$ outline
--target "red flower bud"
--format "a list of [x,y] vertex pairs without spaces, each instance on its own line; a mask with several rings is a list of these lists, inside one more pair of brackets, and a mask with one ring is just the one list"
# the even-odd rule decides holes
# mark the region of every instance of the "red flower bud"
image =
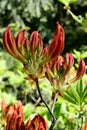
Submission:
[[4,33],[3,36],[3,43],[4,47],[8,53],[10,53],[12,56],[17,57],[17,52],[18,54],[15,41],[13,36],[10,30],[10,27],[8,27]]
[[23,30],[19,32],[17,36],[15,42],[16,40],[16,45],[18,49],[21,49],[21,46],[23,46],[25,42],[25,30]]
[[33,56],[35,55],[36,50],[40,53],[43,47],[43,45],[41,37],[39,33],[37,32],[39,31],[35,31],[31,33],[33,34],[30,35],[30,49]]
[[86,70],[86,66],[84,60],[81,59],[78,67],[77,73],[77,77],[80,78],[85,74]]
[[49,60],[53,60],[58,57],[58,54],[59,56],[62,52],[64,48],[64,36],[65,38],[64,34],[64,30],[62,26],[58,23],[57,22],[56,32],[55,30],[54,38],[48,49],[48,58]]
[[51,68],[52,72],[54,68],[55,71],[54,72],[56,71],[57,73],[60,69],[60,67],[62,67],[64,62],[64,58],[62,56],[58,56],[58,58],[52,62],[52,66]]
[[[18,47],[17,48],[17,43],[16,43],[14,38],[11,32],[10,27],[8,27],[5,31],[3,35],[3,44],[6,51],[14,57],[20,61],[24,63],[26,63],[26,60],[21,54]],[[16,41],[20,42],[21,40],[22,42],[22,35],[18,41],[18,38],[20,36],[18,36]]]
[[19,32],[16,38],[16,43],[17,49],[22,56],[26,59],[27,59],[28,55],[30,52],[30,43],[28,39],[26,38],[25,37],[25,30],[23,30]]
[[64,75],[66,75],[70,70],[74,63],[74,59],[72,55],[73,54],[67,53],[66,56],[66,60],[64,64],[65,71]]
[[46,54],[48,50],[48,46],[47,46],[42,50],[41,55],[42,55]]
[[74,82],[80,79],[80,77],[81,79],[84,74],[85,74],[86,70],[86,66],[84,60],[81,59],[78,67],[77,72],[75,77],[68,82],[70,83]]
[[72,54],[68,53],[66,55],[66,63],[69,68],[71,68],[73,66],[74,62],[74,58],[73,58]]

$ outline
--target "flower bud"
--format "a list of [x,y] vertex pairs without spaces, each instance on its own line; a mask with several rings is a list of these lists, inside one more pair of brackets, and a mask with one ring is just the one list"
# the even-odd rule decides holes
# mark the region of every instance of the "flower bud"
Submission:
[[42,50],[41,55],[42,55],[46,54],[48,50],[48,46],[47,46]]
[[[19,48],[17,48],[17,44],[16,44],[15,40],[11,32],[10,27],[9,27],[5,31],[3,35],[3,45],[5,49],[8,53],[23,63],[26,63],[26,59],[21,55],[21,53],[19,52]],[[21,38],[20,38],[20,40],[17,41],[21,41]],[[23,37],[21,36],[21,37]],[[17,38],[18,39],[18,38]]]
[[76,76],[68,82],[71,83],[76,81],[83,77],[84,73],[85,75],[86,70],[86,66],[84,60],[81,59],[79,63],[78,70],[77,68]]
[[10,27],[8,27],[4,33],[3,36],[3,43],[4,47],[8,53],[9,53],[16,58],[17,56],[17,52],[18,54],[15,41],[13,36],[10,30]]
[[62,52],[64,48],[64,36],[65,38],[64,34],[64,30],[62,26],[58,23],[57,22],[56,32],[55,30],[54,38],[48,49],[48,58],[49,60],[53,60],[58,57],[58,54],[59,56]]
[[6,101],[2,101],[1,106],[4,117],[6,120],[6,130],[22,130],[20,129],[24,119],[23,110],[22,104],[20,100],[17,104],[13,105],[9,105],[7,106],[5,102]]
[[25,39],[25,30],[23,30],[19,32],[16,38],[16,43],[18,49],[19,47],[19,50],[24,43]]
[[67,53],[66,56],[66,63],[69,69],[70,68],[72,67],[74,63],[74,59],[72,55],[73,54]]
[[70,70],[74,63],[74,59],[72,55],[73,54],[67,53],[66,54],[66,60],[64,65],[65,71],[64,75],[66,75]]
[[83,125],[83,129],[81,130],[87,130],[87,123]]
[[[59,72],[60,68],[62,67],[64,62],[64,58],[62,56],[58,56],[57,59],[52,62],[52,66],[51,69],[53,72],[57,71],[55,72]],[[55,71],[53,71],[54,68]]]
[[44,119],[44,118],[39,115],[36,115],[33,119],[28,121],[26,124],[26,128],[28,128],[30,130],[47,130],[47,125]]
[[30,43],[28,39],[26,38],[25,37],[25,30],[23,30],[19,32],[17,36],[15,42],[16,40],[16,43],[17,49],[22,56],[23,56],[26,60],[30,51]]
[[80,78],[85,74],[86,70],[86,66],[84,60],[81,59],[78,67],[77,73],[77,77]]
[[36,51],[37,51],[37,54],[39,52],[40,53],[43,47],[43,45],[41,37],[39,33],[37,32],[39,31],[35,31],[31,33],[33,34],[30,35],[30,49],[33,56],[34,56]]

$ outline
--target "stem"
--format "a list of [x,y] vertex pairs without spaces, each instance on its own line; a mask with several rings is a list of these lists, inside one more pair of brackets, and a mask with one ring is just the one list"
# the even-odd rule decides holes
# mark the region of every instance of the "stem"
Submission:
[[58,92],[56,92],[55,95],[53,102],[51,111],[52,111],[53,114],[54,112],[54,110],[55,104],[58,98]]
[[[56,103],[58,96],[58,92],[56,92],[53,102],[51,111],[52,113],[53,115],[54,113],[55,103]],[[53,130],[52,129],[54,126],[56,122],[56,119],[55,122],[53,121],[52,120],[53,124],[52,122],[49,130]]]
[[81,24],[82,22],[82,18],[78,18],[78,16],[77,16],[69,9],[67,9],[67,12],[71,15],[74,20]]
[[37,89],[41,100],[45,105],[49,112],[52,118],[51,126],[50,126],[49,130],[53,130],[53,128],[56,122],[56,120],[53,114],[53,109],[52,112],[48,105],[43,98],[41,93],[39,85],[38,78],[36,78],[35,82],[36,80],[36,83]]

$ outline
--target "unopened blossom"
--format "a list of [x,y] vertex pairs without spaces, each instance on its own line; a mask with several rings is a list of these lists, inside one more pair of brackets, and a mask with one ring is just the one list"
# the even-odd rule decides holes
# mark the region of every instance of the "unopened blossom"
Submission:
[[7,104],[3,101],[2,100],[2,105],[1,105],[4,118],[6,119],[6,130],[22,130],[20,129],[21,127],[22,122],[23,124],[24,118],[23,109],[21,101],[20,100],[17,104],[13,105],[5,105]]
[[[10,27],[8,27],[4,33],[3,36],[3,44],[6,51],[11,55],[20,61],[24,63],[26,63],[26,60],[22,54],[21,55],[22,51],[20,54],[20,51],[17,47],[18,42],[17,44],[11,32]],[[22,45],[24,43],[18,43]],[[24,29],[23,32],[24,34]],[[20,41],[22,41],[21,39]],[[18,36],[17,35],[17,37],[18,37]],[[20,47],[20,49],[21,49],[21,48]]]
[[39,52],[40,54],[43,48],[43,44],[41,36],[38,32],[39,31],[35,31],[31,33],[33,34],[30,35],[30,49],[33,56],[35,55],[36,52],[38,54]]
[[5,101],[2,101],[1,105],[4,118],[5,118],[6,122],[5,124],[6,124],[5,130],[47,130],[47,125],[45,119],[41,116],[39,114],[34,117],[33,119],[29,119],[25,124],[24,122],[24,118],[23,107],[21,102],[20,100],[17,104],[13,105],[6,105]]
[[56,57],[57,59],[57,56],[61,54],[64,48],[64,45],[65,35],[63,27],[58,23],[57,24],[56,31],[55,32],[53,40],[49,46],[48,49],[48,50],[47,54],[48,52],[47,59],[53,61]]
[[44,118],[39,115],[36,115],[33,119],[28,121],[26,124],[26,129],[33,130],[47,130],[47,125],[44,119]]
[[87,124],[86,122],[83,126],[83,129],[81,130],[87,130]]
[[84,60],[81,59],[79,63],[78,70],[77,68],[76,76],[68,82],[71,83],[76,81],[83,77],[84,73],[85,75],[86,70],[86,66]]

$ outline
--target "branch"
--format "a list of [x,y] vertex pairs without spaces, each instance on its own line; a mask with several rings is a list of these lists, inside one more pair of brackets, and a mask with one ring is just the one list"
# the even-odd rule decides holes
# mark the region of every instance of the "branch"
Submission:
[[[58,96],[58,92],[56,92],[54,98],[51,110],[52,114],[54,114],[55,103],[56,103]],[[53,119],[49,130],[53,130],[52,129],[54,126],[56,122],[56,119],[54,123]]]
[[41,93],[39,85],[38,78],[36,78],[35,82],[36,80],[36,83],[37,89],[41,100],[45,105],[49,112],[52,118],[51,126],[50,126],[49,130],[53,130],[53,128],[56,122],[56,120],[53,114],[53,109],[52,112],[48,105],[43,98]]

